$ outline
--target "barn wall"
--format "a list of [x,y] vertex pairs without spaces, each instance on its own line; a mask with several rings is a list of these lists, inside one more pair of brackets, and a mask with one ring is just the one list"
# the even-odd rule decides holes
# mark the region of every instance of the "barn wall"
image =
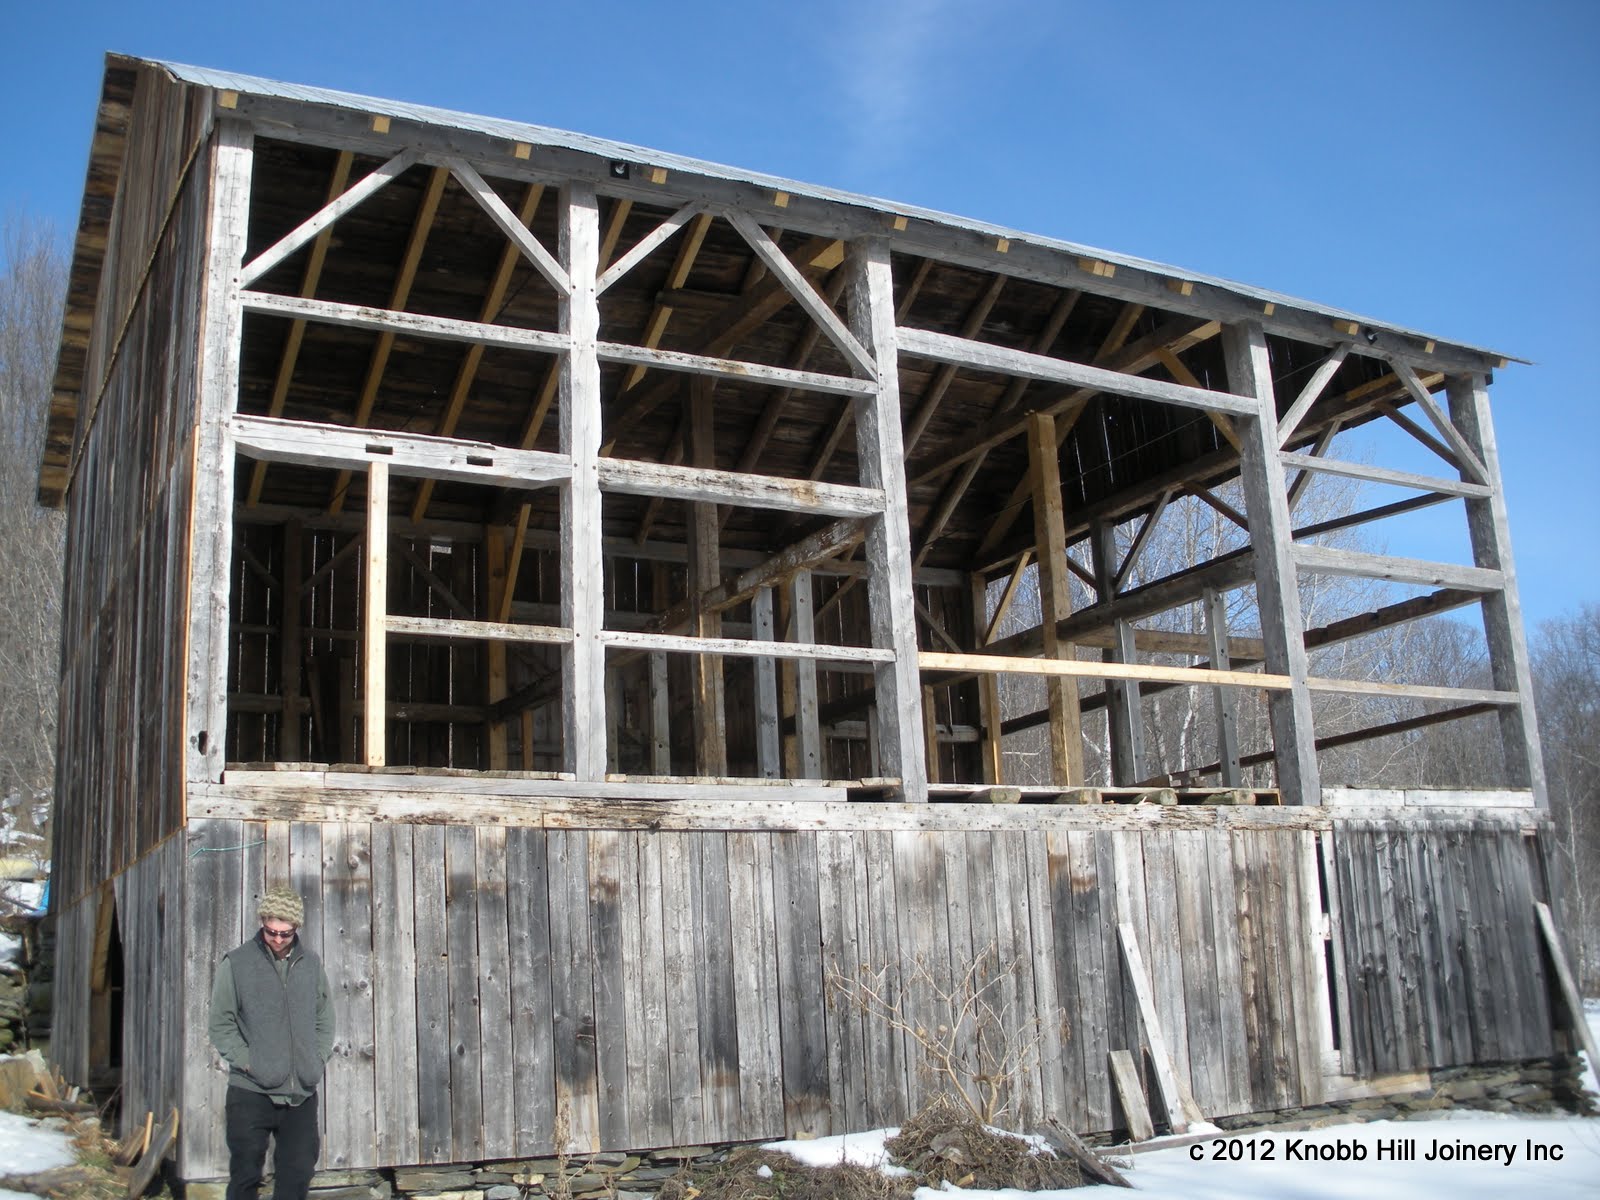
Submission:
[[193,821],[190,832],[183,1174],[193,1179],[225,1173],[220,1112],[226,1078],[204,1038],[204,1006],[216,958],[254,929],[254,901],[269,881],[288,880],[308,898],[304,937],[324,954],[339,1011],[338,1045],[325,1082],[326,1168],[547,1155],[563,1124],[575,1149],[626,1148],[836,1132],[899,1122],[932,1092],[935,1081],[904,1034],[842,995],[830,975],[884,985],[908,1021],[930,1027],[953,1020],[946,1000],[974,961],[1005,1026],[1039,1049],[1004,1099],[1023,1123],[1052,1112],[1076,1128],[1102,1131],[1121,1124],[1107,1080],[1106,1051],[1146,1045],[1117,933],[1118,913],[1132,925],[1180,1074],[1208,1116],[1293,1106],[1320,1099],[1325,1012],[1312,944],[1321,949],[1314,834],[1303,829],[994,829],[975,818],[970,829],[672,831],[346,823]]
[[1482,1062],[1511,1061],[1548,1056],[1554,1052],[1545,966],[1533,903],[1542,898],[1521,832],[1477,825],[1433,822],[1417,827],[1354,820],[1340,823],[1330,841],[1330,861],[1340,906],[1339,937],[1347,1009],[1343,1015],[1347,1068],[1361,1076]]
[[115,880],[116,909],[121,938],[123,1003],[121,1038],[123,1133],[151,1111],[160,1122],[174,1106],[182,1110],[181,1071],[183,1056],[183,991],[182,898],[185,840],[174,836]]
[[[104,387],[86,392],[87,430],[80,426],[81,456],[70,491],[63,617],[55,867],[58,896],[74,900],[128,866],[179,825],[181,809],[181,731],[186,579],[199,304],[196,283],[203,266],[208,187],[203,170],[186,176],[169,220],[157,229],[145,276],[133,266],[139,239],[133,236],[104,275],[103,294],[126,298],[131,311],[114,353],[106,349]],[[163,213],[176,147],[160,140],[144,150],[137,118],[113,223],[145,225]]]

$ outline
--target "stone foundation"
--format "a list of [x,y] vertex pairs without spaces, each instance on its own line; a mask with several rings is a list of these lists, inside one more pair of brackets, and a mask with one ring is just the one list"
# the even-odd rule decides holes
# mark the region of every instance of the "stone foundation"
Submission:
[[[310,1200],[533,1200],[549,1196],[581,1200],[652,1200],[666,1179],[725,1161],[733,1146],[686,1146],[629,1154],[611,1153],[490,1163],[377,1170],[320,1172],[314,1179]],[[1457,1108],[1495,1112],[1596,1114],[1593,1099],[1580,1089],[1581,1064],[1576,1054],[1540,1060],[1443,1069],[1410,1078],[1403,1090],[1307,1107],[1215,1119],[1221,1129],[1310,1129],[1350,1122],[1425,1119],[1444,1109]],[[186,1189],[187,1200],[222,1200],[225,1182],[191,1182]],[[1086,1139],[1100,1145],[1117,1143],[1114,1134]]]

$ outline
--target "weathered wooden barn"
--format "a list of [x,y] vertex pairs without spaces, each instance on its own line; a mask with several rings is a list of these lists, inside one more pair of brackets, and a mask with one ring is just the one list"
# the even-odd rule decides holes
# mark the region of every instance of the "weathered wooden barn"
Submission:
[[[962,1070],[979,1075],[1023,1042],[1003,1091],[1015,1120],[1124,1128],[1107,1054],[1129,1049],[1159,1094],[1213,1117],[1309,1104],[1432,1066],[1541,1058],[1559,1048],[1534,910],[1552,889],[1538,741],[1487,393],[1499,354],[1238,284],[964,220],[544,128],[115,55],[106,60],[40,479],[40,500],[69,509],[53,899],[60,946],[53,1055],[74,1081],[119,1072],[126,1114],[182,1109],[182,1175],[224,1174],[218,1063],[204,1036],[212,964],[253,929],[253,901],[268,884],[292,883],[337,992],[339,1038],[325,1087],[326,1167],[435,1163],[833,1132],[898,1121],[938,1084],[902,1023],[845,993],[868,978],[907,1024],[938,1027],[965,978],[994,1008],[961,1042]],[[1340,745],[1491,712],[1506,773],[1474,793],[1326,788],[1318,759]],[[1479,688],[1312,674],[1307,654],[1422,616],[1477,607],[1494,678]],[[1433,563],[1329,546],[1323,535],[1438,503],[1461,505],[1473,562]],[[1246,532],[1239,549],[1147,579],[1138,562],[1166,512],[1197,499]],[[1177,688],[1205,697],[1216,761],[1174,764],[1145,737],[1151,697]],[[1318,574],[1389,579],[1416,594],[1308,628],[1301,585]],[[1305,481],[1326,472],[1400,490],[1406,498],[1297,525]],[[1441,464],[1430,474],[1330,454],[1338,431],[1397,426]],[[1319,731],[1314,697],[1379,693],[1414,707],[1374,727]],[[1041,784],[1008,779],[1008,743],[1045,729]],[[1037,712],[1003,712],[999,679],[1042,677]],[[1251,628],[1229,628],[1227,595],[1253,592]],[[1205,626],[1184,633],[1159,617],[1199,601]],[[1014,629],[1017,592],[1037,595],[1037,616]],[[1246,731],[1239,706],[1263,700],[1270,719]]]

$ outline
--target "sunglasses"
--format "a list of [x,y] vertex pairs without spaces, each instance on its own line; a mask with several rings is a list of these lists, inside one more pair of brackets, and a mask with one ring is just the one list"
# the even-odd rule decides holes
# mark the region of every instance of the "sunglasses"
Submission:
[[286,940],[294,937],[297,930],[293,929],[282,931],[274,930],[263,926],[262,931],[265,937],[276,940]]

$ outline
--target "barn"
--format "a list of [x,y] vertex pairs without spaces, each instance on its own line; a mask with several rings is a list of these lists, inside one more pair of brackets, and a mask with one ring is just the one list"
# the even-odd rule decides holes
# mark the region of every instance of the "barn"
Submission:
[[[194,1181],[224,1175],[223,1074],[204,1034],[213,964],[254,929],[254,901],[267,886],[294,885],[335,990],[340,1033],[324,1086],[325,1168],[458,1163],[821,1134],[897,1123],[943,1086],[985,1090],[1012,1122],[1120,1131],[1147,1101],[1163,1126],[1380,1093],[1395,1074],[1547,1059],[1570,1049],[1542,903],[1559,907],[1529,675],[1488,397],[1501,354],[1237,283],[962,219],[548,128],[110,54],[95,124],[38,495],[69,512],[52,902],[59,946],[52,1055],[73,1082],[116,1081],[126,1118],[180,1109],[179,1174]],[[1379,788],[1330,767],[1339,748],[1469,719],[1487,729],[1501,774],[1472,788]],[[1481,620],[1492,676],[1476,684],[1336,672],[1326,651],[1452,609]],[[1424,561],[1357,549],[1333,536],[1437,504],[1461,513],[1470,563]],[[1438,465],[1425,472],[1340,457],[1338,433],[1377,425],[1399,430]],[[1178,510],[1209,512],[1232,540],[1154,569],[1150,548]],[[1379,579],[1401,592],[1324,622],[1301,599],[1321,577]],[[1307,520],[1307,487],[1331,475],[1403,497]],[[1152,735],[1155,705],[1182,695],[1205,732],[1200,756]],[[1384,718],[1334,728],[1327,697],[1392,700]]]

